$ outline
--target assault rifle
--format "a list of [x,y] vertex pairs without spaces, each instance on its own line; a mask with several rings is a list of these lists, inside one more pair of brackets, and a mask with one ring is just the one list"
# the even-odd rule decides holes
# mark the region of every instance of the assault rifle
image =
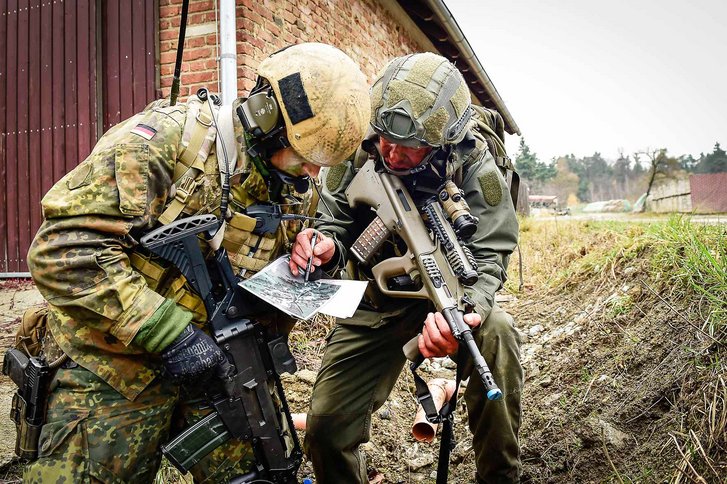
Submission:
[[248,317],[255,312],[251,296],[245,293],[239,285],[224,248],[219,248],[209,260],[205,260],[200,247],[198,233],[210,240],[219,227],[219,220],[213,215],[200,215],[179,220],[159,228],[142,237],[141,242],[146,249],[177,267],[204,302],[213,337],[234,367],[234,374],[225,380],[211,383],[207,396],[213,410],[209,415],[185,430],[162,448],[163,453],[174,466],[184,473],[211,451],[231,439],[251,442],[256,461],[252,471],[231,481],[236,484],[265,480],[277,483],[294,483],[303,456],[279,376],[282,372],[295,373],[296,365],[284,336],[270,337],[263,326]]
[[[447,321],[454,336],[460,344],[465,346],[486,389],[488,399],[495,400],[502,398],[502,393],[495,383],[491,373],[475,342],[470,328],[463,320],[464,312],[475,305],[465,293],[464,288],[477,282],[476,262],[470,251],[459,242],[438,201],[434,198],[425,203],[422,210],[426,223],[400,178],[389,174],[376,172],[374,161],[369,160],[354,178],[345,193],[349,203],[353,208],[362,203],[376,208],[376,217],[352,245],[351,251],[362,263],[367,263],[383,244],[390,234],[395,233],[404,240],[408,248],[407,253],[400,257],[394,257],[381,261],[371,269],[379,290],[385,295],[397,298],[417,298],[430,300]],[[389,281],[403,276],[419,286],[419,290],[399,289]]]
[[[388,173],[377,172],[375,162],[370,159],[360,170],[347,188],[345,194],[351,207],[365,204],[376,209],[376,216],[351,247],[352,254],[366,265],[391,234],[396,234],[406,243],[408,250],[403,256],[385,259],[372,267],[372,274],[380,291],[389,297],[429,299],[444,317],[460,346],[457,377],[457,387],[463,372],[463,364],[471,363],[485,386],[488,400],[500,400],[503,394],[495,383],[490,370],[474,340],[471,329],[462,318],[465,312],[473,308],[475,303],[465,294],[465,287],[474,284],[478,279],[475,256],[460,242],[436,197],[426,201],[420,210],[415,204],[401,179]],[[415,371],[423,360],[414,338],[404,347],[417,388],[417,397],[431,423],[444,423],[437,474],[437,484],[447,483],[449,457],[453,441],[452,414],[456,406],[457,389],[449,401],[437,412],[427,385]]]

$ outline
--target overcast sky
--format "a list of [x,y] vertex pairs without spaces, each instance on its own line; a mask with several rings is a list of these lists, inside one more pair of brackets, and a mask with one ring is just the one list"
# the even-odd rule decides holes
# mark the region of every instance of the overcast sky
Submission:
[[[563,154],[590,155],[597,151],[607,158],[616,159],[620,148],[626,155],[645,148],[667,147],[671,155],[710,153],[716,140],[727,146],[727,0],[520,0],[504,1],[482,0],[444,0],[509,109],[531,149],[544,161]],[[507,136],[508,153],[515,155],[519,141],[519,136]]]

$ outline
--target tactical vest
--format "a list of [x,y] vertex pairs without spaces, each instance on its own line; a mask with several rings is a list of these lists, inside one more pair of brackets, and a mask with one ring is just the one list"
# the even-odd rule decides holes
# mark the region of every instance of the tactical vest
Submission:
[[[168,224],[182,217],[205,213],[219,213],[221,195],[220,166],[216,155],[215,142],[218,136],[219,108],[192,95],[187,102],[188,110],[184,126],[180,148],[172,179],[173,183],[167,203],[159,219],[160,224]],[[267,196],[267,188],[260,174],[248,159],[238,160],[238,168],[230,173],[232,183],[250,185],[249,191],[255,192],[258,198],[237,187],[231,193],[233,199],[228,210],[228,218],[213,242],[202,244],[203,251],[209,251],[221,245],[227,250],[228,257],[237,274],[247,278],[264,268],[269,262],[280,255],[283,249],[289,249],[295,236],[304,226],[300,221],[285,221],[274,234],[257,235],[253,233],[257,220],[239,211]],[[130,255],[131,266],[143,276],[151,289],[192,312],[196,322],[203,323],[206,319],[206,312],[202,301],[176,268],[138,249]],[[316,199],[309,190],[309,194],[296,194],[304,200],[301,206],[290,207],[283,211],[294,211],[312,216],[316,207]],[[244,140],[244,135],[239,131],[228,142],[227,152],[236,148],[235,144]],[[241,126],[235,126],[236,130],[241,131]]]

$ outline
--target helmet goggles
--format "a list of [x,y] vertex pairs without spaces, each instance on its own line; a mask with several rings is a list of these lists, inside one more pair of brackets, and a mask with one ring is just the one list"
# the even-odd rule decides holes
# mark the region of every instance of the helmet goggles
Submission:
[[425,134],[425,128],[420,122],[412,117],[408,110],[401,106],[397,105],[380,113],[372,124],[373,129],[380,135],[394,143],[404,146],[416,148],[431,146],[424,138]]

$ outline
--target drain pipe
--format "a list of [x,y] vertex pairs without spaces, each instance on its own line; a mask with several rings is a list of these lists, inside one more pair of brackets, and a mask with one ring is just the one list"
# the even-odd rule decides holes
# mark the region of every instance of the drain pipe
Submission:
[[220,72],[220,81],[221,97],[223,105],[231,105],[236,98],[238,92],[236,54],[236,17],[235,0],[219,0],[220,11],[219,26],[220,38],[219,42],[220,46],[220,54],[219,58]]
[[484,69],[448,8],[442,0],[425,0],[425,2],[436,16],[442,23],[444,28],[452,42],[456,45],[464,58],[474,70],[475,75],[482,84],[487,93],[494,102],[498,110],[503,117],[510,133],[520,135],[520,130],[503,101],[497,90]]

